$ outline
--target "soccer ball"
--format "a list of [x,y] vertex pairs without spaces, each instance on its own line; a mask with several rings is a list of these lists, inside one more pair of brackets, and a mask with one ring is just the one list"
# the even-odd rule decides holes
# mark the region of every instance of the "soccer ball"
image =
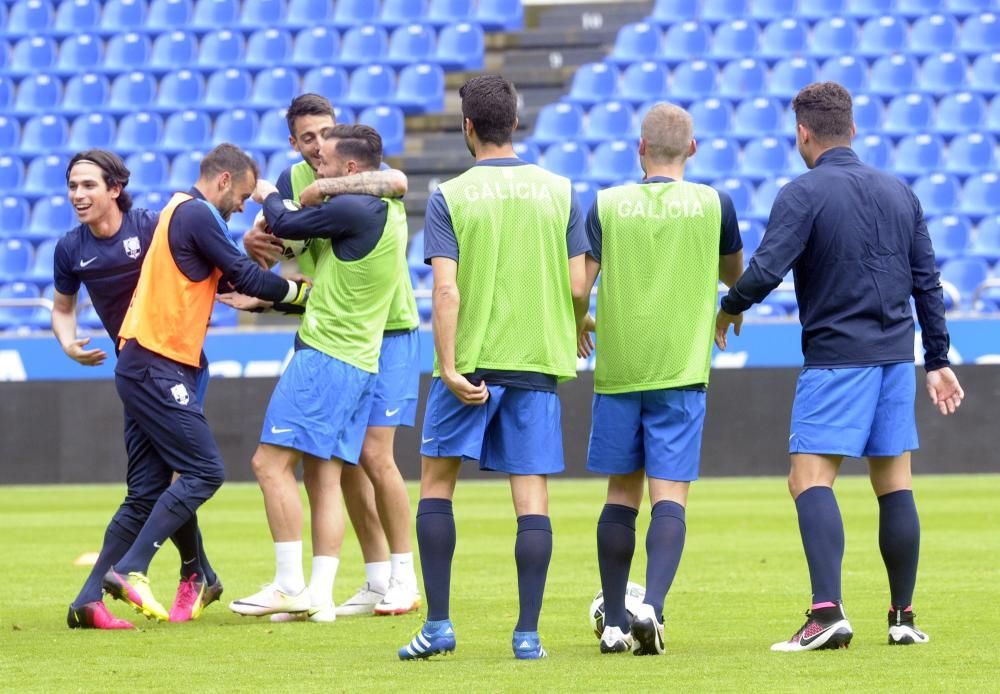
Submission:
[[[283,250],[282,256],[286,259],[291,259],[300,255],[306,251],[313,240],[311,239],[301,240],[281,239]],[[264,214],[262,209],[258,213],[254,221],[255,226],[259,224],[269,233],[271,232],[264,220]],[[302,207],[297,201],[286,199],[282,201],[287,210],[298,210]]]
[[[645,597],[645,587],[630,581],[626,586],[625,601],[626,610],[630,623],[635,617],[637,612]],[[598,591],[590,605],[589,620],[595,636],[600,640],[604,629],[604,604],[603,591]]]

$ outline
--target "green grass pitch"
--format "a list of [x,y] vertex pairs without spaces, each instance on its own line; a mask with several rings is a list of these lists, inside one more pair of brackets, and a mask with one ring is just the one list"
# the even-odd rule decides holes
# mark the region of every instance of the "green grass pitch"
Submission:
[[[1000,629],[1000,476],[919,477],[916,494],[924,528],[916,607],[919,625],[932,636],[929,645],[897,648],[886,646],[887,585],[877,546],[877,506],[864,477],[845,477],[836,486],[848,533],[844,578],[845,605],[856,634],[849,650],[800,654],[772,654],[767,647],[798,629],[810,595],[794,512],[782,479],[723,479],[698,482],[691,491],[686,552],[666,606],[666,657],[601,656],[587,622],[588,606],[599,585],[595,551],[595,522],[604,498],[601,481],[557,480],[550,487],[555,546],[540,629],[550,659],[518,663],[511,656],[510,635],[516,616],[516,581],[512,553],[515,526],[507,485],[502,482],[460,482],[456,502],[458,544],[453,576],[452,616],[458,636],[457,654],[427,662],[398,662],[396,651],[421,624],[421,616],[344,618],[333,624],[275,624],[231,614],[224,602],[251,593],[273,576],[273,556],[259,492],[254,485],[228,483],[203,511],[202,522],[209,553],[226,586],[225,595],[194,624],[150,624],[109,599],[113,612],[136,620],[141,632],[70,631],[65,624],[66,609],[88,570],[72,564],[83,551],[97,551],[106,522],[122,496],[122,487],[0,487],[0,510],[5,590],[0,606],[0,689],[11,691],[286,691],[290,692],[431,691],[699,691],[998,691],[1000,664],[995,638]],[[364,579],[357,542],[346,538],[335,596],[344,600]],[[167,546],[151,567],[152,588],[168,606],[175,587],[176,551]],[[632,579],[644,583],[643,541],[649,507],[642,510]]]

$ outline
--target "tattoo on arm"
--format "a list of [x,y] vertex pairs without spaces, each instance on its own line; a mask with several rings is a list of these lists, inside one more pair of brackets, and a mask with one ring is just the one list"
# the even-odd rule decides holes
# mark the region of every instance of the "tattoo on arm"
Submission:
[[317,179],[316,183],[324,196],[333,196],[345,194],[358,194],[371,195],[377,197],[402,197],[407,191],[407,177],[401,172],[394,169],[384,171],[368,171],[342,177]]

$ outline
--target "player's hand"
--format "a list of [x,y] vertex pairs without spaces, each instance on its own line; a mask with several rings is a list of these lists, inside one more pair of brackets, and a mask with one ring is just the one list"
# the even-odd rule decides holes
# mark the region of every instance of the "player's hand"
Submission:
[[250,296],[237,292],[231,292],[217,295],[216,298],[219,302],[239,310],[254,312],[260,312],[268,310],[272,307],[273,303],[265,300]]
[[324,202],[326,197],[322,192],[318,183],[314,181],[302,190],[299,195],[299,202],[303,207],[312,206],[319,206]]
[[588,313],[584,319],[578,338],[578,358],[589,358],[593,352],[594,348],[594,341],[592,335],[596,330],[596,324],[593,316]]
[[269,269],[282,257],[284,248],[280,239],[262,229],[256,225],[245,233],[243,242],[247,255],[264,269]]
[[926,384],[927,390],[933,404],[938,408],[942,415],[952,414],[958,409],[964,397],[964,392],[954,372],[949,366],[926,373]]
[[269,195],[278,191],[276,187],[273,184],[266,180],[261,178],[257,182],[253,195],[253,200],[259,204],[263,204],[263,202]]
[[108,355],[101,349],[85,349],[85,346],[92,340],[89,338],[83,338],[72,341],[64,349],[65,353],[72,359],[82,365],[89,366],[99,366],[103,364]]
[[725,350],[727,346],[727,335],[729,326],[732,325],[735,336],[739,336],[743,320],[743,313],[735,315],[726,312],[720,308],[716,320],[716,328],[715,343],[720,350]]
[[455,373],[450,374],[442,373],[441,377],[445,384],[454,395],[465,405],[477,406],[485,404],[489,397],[489,392],[485,382],[481,382],[478,386],[472,384],[466,377],[461,374]]

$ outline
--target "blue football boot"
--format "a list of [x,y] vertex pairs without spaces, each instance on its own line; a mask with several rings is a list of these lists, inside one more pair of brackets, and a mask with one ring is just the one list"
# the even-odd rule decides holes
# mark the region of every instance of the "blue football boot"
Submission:
[[436,655],[453,653],[456,647],[456,642],[454,630],[450,620],[427,621],[409,643],[398,651],[400,660],[426,659]]

